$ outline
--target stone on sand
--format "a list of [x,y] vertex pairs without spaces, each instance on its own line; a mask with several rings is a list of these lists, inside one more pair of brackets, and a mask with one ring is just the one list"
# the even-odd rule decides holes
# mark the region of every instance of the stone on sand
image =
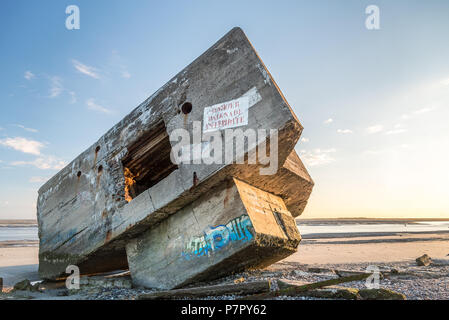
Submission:
[[449,259],[432,259],[432,265],[439,266],[445,266],[449,265]]
[[416,259],[416,262],[418,266],[428,266],[432,263],[432,259],[426,254],[424,254]]
[[333,269],[317,267],[311,267],[307,269],[308,272],[313,273],[328,273],[335,274],[335,271]]
[[382,288],[378,289],[360,289],[358,292],[359,296],[364,300],[406,300],[406,296],[403,294],[390,290]]
[[80,280],[80,286],[85,287],[108,288],[124,288],[128,289],[132,288],[132,282],[130,276],[122,277],[114,277],[110,278],[101,276],[91,276],[89,277],[82,277]]
[[334,299],[355,300],[360,299],[358,292],[359,290],[355,288],[351,288],[339,287],[335,286],[335,287],[324,288],[320,289],[315,289],[295,294],[294,296],[301,297],[308,297],[324,299]]
[[[366,274],[372,274],[371,272],[363,271],[345,270],[335,270],[335,273],[340,277],[345,277],[357,275]],[[379,274],[380,279],[384,279],[384,277],[382,273],[380,271]]]
[[30,281],[27,279],[26,279],[19,282],[14,285],[13,290],[18,291],[39,291],[39,283],[37,283],[34,285],[32,285]]

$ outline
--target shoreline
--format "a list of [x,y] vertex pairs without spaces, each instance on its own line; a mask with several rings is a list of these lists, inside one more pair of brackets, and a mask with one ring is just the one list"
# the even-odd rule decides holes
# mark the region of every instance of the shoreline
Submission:
[[35,240],[7,240],[5,241],[0,241],[0,250],[1,248],[20,247],[38,247],[39,245],[39,241]]
[[16,227],[37,227],[38,225],[37,220],[28,219],[22,220],[14,220],[0,219],[0,227],[7,227],[11,228]]
[[[449,281],[449,231],[427,231],[402,233],[395,232],[353,233],[317,233],[304,235],[296,253],[264,269],[240,273],[246,279],[266,279],[268,274],[277,279],[283,279],[287,274],[292,280],[301,281],[317,281],[323,277],[331,277],[331,274],[324,275],[309,273],[308,268],[338,269],[358,271],[362,271],[371,265],[388,270],[396,269],[405,270],[414,275],[407,278],[396,277],[385,281],[382,285],[389,289],[404,293],[411,299],[435,299],[442,298],[449,299],[449,285],[441,285]],[[16,283],[25,279],[32,281],[39,280],[38,271],[38,241],[20,241],[0,241],[0,277],[3,277],[4,289],[8,290]],[[131,299],[138,294],[138,289],[114,290],[107,288],[101,288],[101,294],[82,293],[86,296],[76,295],[64,298],[77,299]],[[433,259],[439,259],[448,260],[448,266],[441,266],[417,267],[414,259],[426,253]],[[54,292],[33,297],[37,299],[57,299]],[[235,275],[224,278],[218,281],[228,281],[239,275]]]

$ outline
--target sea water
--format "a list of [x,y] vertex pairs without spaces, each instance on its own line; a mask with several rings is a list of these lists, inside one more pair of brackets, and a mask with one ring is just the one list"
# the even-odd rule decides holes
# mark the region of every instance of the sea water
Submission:
[[418,233],[439,232],[444,231],[449,232],[449,221],[423,221],[403,222],[385,223],[381,221],[377,222],[364,223],[362,222],[342,222],[336,221],[332,223],[308,222],[302,223],[298,220],[298,229],[302,235],[323,234],[332,234],[336,235],[341,234],[373,234],[371,235],[386,233]]
[[[393,233],[413,233],[449,231],[449,221],[423,221],[405,222],[383,223],[383,221],[366,223],[362,221],[358,222],[337,221],[322,223],[318,221],[314,222],[301,222],[301,219],[297,223],[301,235],[337,234],[366,234]],[[38,240],[38,231],[36,226],[24,227],[6,227],[2,226],[0,229],[0,242],[7,241]]]
[[33,226],[31,227],[0,227],[0,242],[5,241],[13,241],[34,240],[38,240],[38,231],[37,227]]

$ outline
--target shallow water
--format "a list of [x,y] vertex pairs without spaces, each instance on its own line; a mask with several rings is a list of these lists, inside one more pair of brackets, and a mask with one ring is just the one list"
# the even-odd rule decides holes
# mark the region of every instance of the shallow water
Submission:
[[0,227],[0,242],[3,241],[8,241],[15,240],[13,241],[30,240],[38,240],[38,231],[37,227]]
[[[445,231],[449,232],[449,221],[423,221],[415,222],[411,224],[407,223],[390,223],[386,224],[381,222],[365,224],[361,222],[351,223],[343,223],[335,222],[335,224],[306,223],[302,223],[298,220],[298,228],[302,235],[321,234],[332,234],[371,233],[375,234],[380,233],[399,233],[428,232]],[[0,241],[9,241],[34,240],[38,240],[38,232],[37,227],[0,227]]]
[[382,233],[411,233],[430,232],[445,231],[449,232],[449,221],[422,221],[411,223],[390,223],[386,224],[381,222],[377,223],[364,224],[362,223],[357,223],[347,224],[349,223],[340,224],[337,222],[334,224],[316,224],[308,223],[302,224],[299,220],[298,225],[301,235],[320,234],[341,234],[345,233],[349,234],[354,233],[371,233],[375,234]]

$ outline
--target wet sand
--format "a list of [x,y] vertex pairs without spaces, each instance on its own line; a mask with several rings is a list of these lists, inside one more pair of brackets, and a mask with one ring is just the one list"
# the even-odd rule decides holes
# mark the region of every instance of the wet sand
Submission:
[[[449,253],[449,233],[439,233],[427,234],[396,234],[377,236],[366,236],[340,235],[336,236],[328,235],[309,235],[304,237],[299,247],[298,252],[280,262],[267,268],[273,270],[283,267],[286,263],[290,265],[294,264],[301,265],[325,267],[331,265],[342,264],[346,265],[372,263],[398,263],[402,262],[413,263],[415,259],[425,253],[434,258],[446,258]],[[37,272],[38,266],[38,246],[19,247],[17,243],[13,246],[4,245],[0,244],[0,277],[4,277],[4,287],[10,287],[15,283],[26,278],[32,281],[39,279]]]
[[11,287],[16,283],[24,279],[28,279],[31,281],[39,280],[38,272],[38,247],[0,247],[0,275],[3,279],[3,284],[5,288]]
[[334,238],[322,237],[317,238],[311,237],[304,238],[301,243],[297,252],[283,261],[312,265],[341,264],[364,263],[382,263],[408,261],[413,261],[418,257],[425,253],[434,258],[445,258],[449,253],[449,233],[438,233],[434,234],[406,234],[386,236]]

